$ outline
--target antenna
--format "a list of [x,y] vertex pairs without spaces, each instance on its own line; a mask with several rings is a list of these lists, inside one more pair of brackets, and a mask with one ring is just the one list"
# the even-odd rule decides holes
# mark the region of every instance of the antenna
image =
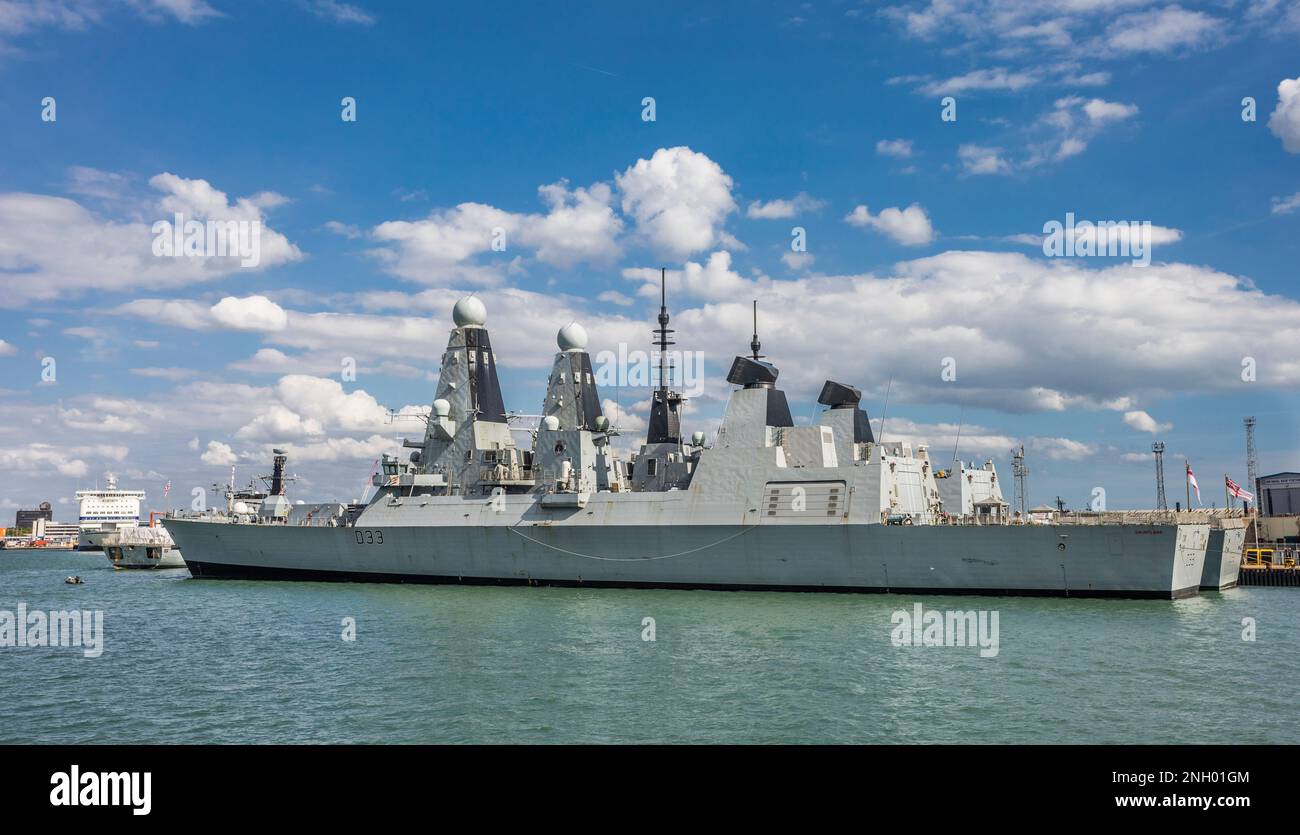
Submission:
[[654,332],[655,339],[654,344],[659,350],[659,379],[657,389],[652,393],[651,411],[647,435],[647,444],[670,443],[681,444],[680,409],[683,398],[681,394],[670,390],[669,386],[670,372],[668,348],[675,343],[671,336],[675,331],[668,327],[670,318],[666,304],[666,269],[661,267],[661,307],[657,319],[659,326]]
[[1013,451],[1013,473],[1015,481],[1015,502],[1022,520],[1026,518],[1027,490],[1027,476],[1029,471],[1025,463],[1025,452],[1024,447],[1022,443],[1018,449]]
[[889,401],[890,390],[892,387],[892,374],[887,385],[882,412],[879,444],[883,445],[885,441],[885,423],[887,416],[887,412]]
[[[959,413],[959,424],[955,440],[953,460],[955,465],[958,461],[958,451],[961,434],[964,424],[964,404]],[[960,476],[960,466],[957,467]]]
[[754,329],[751,344],[752,358],[758,360],[762,358],[759,352],[761,348],[761,344],[757,332],[757,301],[753,300],[753,321]]
[[1157,510],[1168,510],[1165,488],[1163,457],[1166,448],[1164,442],[1155,442],[1152,447],[1152,451],[1154,455],[1156,472],[1157,496]]
[[1255,443],[1255,436],[1256,418],[1250,415],[1243,420],[1246,433],[1247,477],[1250,489],[1255,495],[1255,508],[1258,512],[1259,501],[1262,497],[1259,490],[1257,453]]
[[666,394],[668,387],[667,362],[667,347],[676,343],[668,337],[675,332],[668,328],[670,317],[666,305],[666,269],[661,267],[661,307],[658,317],[659,327],[655,332],[657,339],[655,343],[659,350],[659,391]]

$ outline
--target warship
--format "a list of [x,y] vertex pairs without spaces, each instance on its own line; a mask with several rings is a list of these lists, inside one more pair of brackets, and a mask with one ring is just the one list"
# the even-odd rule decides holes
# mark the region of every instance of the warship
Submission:
[[503,399],[483,301],[471,295],[458,301],[423,437],[403,441],[409,456],[383,455],[369,501],[306,524],[292,518],[286,503],[244,513],[169,518],[166,523],[194,578],[212,578],[704,589],[1179,598],[1199,593],[1210,534],[1209,519],[1192,514],[1154,516],[1138,514],[1034,523],[1008,511],[993,465],[955,467],[938,478],[926,446],[876,438],[856,387],[828,379],[821,388],[817,424],[796,426],[775,365],[762,357],[756,318],[749,354],[735,356],[725,380],[733,386],[716,437],[682,433],[682,394],[671,389],[665,358],[674,333],[662,299],[655,337],[660,362],[646,437],[634,454],[618,454],[618,430],[603,413],[583,326],[573,322],[560,329],[541,416],[529,450],[518,445]]

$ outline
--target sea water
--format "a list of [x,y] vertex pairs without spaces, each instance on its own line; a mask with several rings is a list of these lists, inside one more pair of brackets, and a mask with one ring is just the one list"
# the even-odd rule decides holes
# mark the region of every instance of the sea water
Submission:
[[[0,552],[0,612],[102,612],[102,652],[92,657],[77,646],[0,646],[0,743],[575,743],[648,742],[1015,743],[1300,742],[1300,588],[1241,588],[1180,601],[474,587],[193,580],[185,570],[114,571],[101,553]],[[899,618],[930,611],[981,614],[998,628],[994,653],[974,640],[900,640]],[[65,585],[69,574],[81,575],[84,585]]]

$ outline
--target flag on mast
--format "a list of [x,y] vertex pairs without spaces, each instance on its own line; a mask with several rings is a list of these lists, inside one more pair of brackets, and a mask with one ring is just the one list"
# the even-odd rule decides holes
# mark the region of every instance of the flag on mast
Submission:
[[1189,462],[1188,462],[1186,472],[1187,480],[1191,487],[1195,490],[1198,504],[1202,504],[1199,486]]
[[1254,494],[1242,488],[1230,478],[1225,476],[1226,484],[1228,491],[1234,496],[1242,499],[1246,501],[1254,501]]

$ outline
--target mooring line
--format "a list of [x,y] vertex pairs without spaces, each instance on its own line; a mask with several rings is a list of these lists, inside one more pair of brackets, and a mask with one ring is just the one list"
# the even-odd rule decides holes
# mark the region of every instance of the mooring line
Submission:
[[736,538],[754,529],[757,525],[748,526],[737,532],[712,543],[685,551],[677,553],[651,557],[633,558],[613,558],[576,552],[546,543],[522,533],[517,528],[522,522],[508,528],[512,532],[531,542],[558,552],[577,557],[601,561],[622,562],[633,562],[654,561],[685,556],[711,548]]

